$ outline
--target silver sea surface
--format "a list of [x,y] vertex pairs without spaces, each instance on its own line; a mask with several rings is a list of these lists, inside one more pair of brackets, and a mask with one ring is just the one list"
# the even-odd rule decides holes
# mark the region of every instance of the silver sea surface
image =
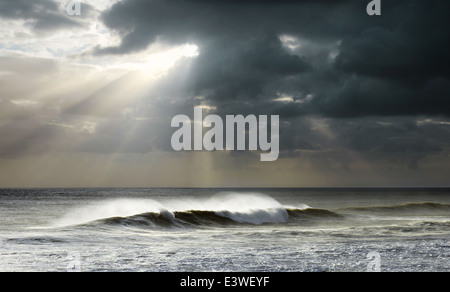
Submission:
[[450,271],[450,190],[446,189],[188,189],[38,189],[32,190],[0,190],[0,271],[29,271],[33,272],[74,271],[111,271],[200,272],[204,271],[247,272],[345,271],[362,272],[370,270],[383,271]]

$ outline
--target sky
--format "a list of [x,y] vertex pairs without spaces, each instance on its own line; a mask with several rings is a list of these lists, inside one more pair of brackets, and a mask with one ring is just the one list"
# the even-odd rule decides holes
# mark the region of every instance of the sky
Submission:
[[[450,33],[450,2],[440,0],[410,0],[382,1],[382,16],[369,16],[366,12],[367,0],[282,1],[230,0],[81,0],[81,15],[67,14],[68,0],[0,0],[0,188],[45,187],[439,187],[450,186]],[[195,106],[203,107],[205,114],[228,115],[278,115],[280,119],[280,157],[275,162],[260,162],[258,151],[173,151],[171,119],[178,114],[193,116]]]

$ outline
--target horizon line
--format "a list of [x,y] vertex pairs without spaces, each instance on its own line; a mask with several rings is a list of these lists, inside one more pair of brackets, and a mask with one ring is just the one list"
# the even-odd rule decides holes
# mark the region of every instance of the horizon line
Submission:
[[317,190],[338,189],[347,190],[352,189],[356,190],[379,189],[450,189],[450,186],[380,186],[360,187],[350,186],[348,187],[0,187],[0,190],[50,190],[67,189],[71,190],[84,189],[96,189],[100,190],[123,189],[169,189],[184,189],[188,190],[201,189],[229,189],[233,190],[239,189],[243,190],[248,189],[250,190],[255,189],[280,190],[287,190],[291,189],[304,190]]

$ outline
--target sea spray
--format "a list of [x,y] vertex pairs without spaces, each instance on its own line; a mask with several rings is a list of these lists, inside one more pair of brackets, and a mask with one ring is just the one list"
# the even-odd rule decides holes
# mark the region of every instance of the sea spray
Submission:
[[276,200],[266,195],[258,193],[249,193],[223,192],[211,197],[205,198],[175,199],[171,198],[158,201],[149,199],[119,199],[96,202],[88,206],[76,208],[70,211],[65,215],[51,224],[51,227],[59,227],[84,224],[95,221],[112,218],[126,218],[143,214],[158,214],[173,221],[175,218],[175,213],[179,213],[193,211],[213,212],[216,216],[227,218],[239,223],[246,223],[258,225],[266,223],[286,223],[289,219],[289,215],[285,207]]

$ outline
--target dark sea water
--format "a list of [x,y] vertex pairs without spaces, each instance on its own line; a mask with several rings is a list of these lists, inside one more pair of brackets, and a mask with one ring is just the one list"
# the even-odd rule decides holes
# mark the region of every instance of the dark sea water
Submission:
[[42,189],[37,190],[0,190],[0,271],[132,271],[181,272],[224,271],[228,272],[341,271],[363,272],[368,271],[450,271],[450,189],[256,189],[252,190],[224,189]]

